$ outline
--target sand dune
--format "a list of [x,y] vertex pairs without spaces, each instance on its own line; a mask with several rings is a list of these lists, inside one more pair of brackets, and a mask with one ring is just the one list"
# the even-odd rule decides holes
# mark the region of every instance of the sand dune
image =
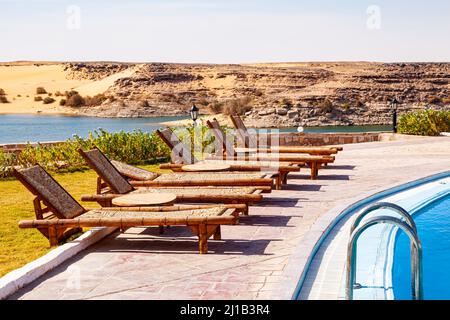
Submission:
[[[48,63],[44,64],[21,62],[12,64],[0,64],[0,87],[6,92],[9,103],[0,104],[0,114],[13,113],[65,113],[72,114],[75,112],[69,108],[59,106],[59,100],[63,97],[58,97],[52,96],[57,100],[51,104],[44,104],[41,102],[34,102],[37,87],[44,87],[46,91],[54,94],[57,91],[63,92],[69,90],[79,87],[87,86],[94,81],[90,80],[71,80],[67,79],[63,64],[59,63],[50,64]],[[102,92],[95,92],[93,87],[88,91],[92,94]],[[103,90],[103,86],[99,85],[99,90]],[[48,95],[42,95],[43,98]]]
[[135,71],[136,67],[132,67],[121,72],[116,73],[103,79],[98,81],[92,82],[75,87],[74,91],[75,90],[84,96],[93,96],[97,94],[105,92],[109,87],[113,85],[116,80],[127,77],[131,76]]

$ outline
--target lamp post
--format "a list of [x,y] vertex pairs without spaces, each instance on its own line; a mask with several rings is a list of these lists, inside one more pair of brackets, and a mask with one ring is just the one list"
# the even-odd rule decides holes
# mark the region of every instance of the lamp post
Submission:
[[191,118],[193,121],[193,126],[196,126],[196,121],[198,117],[199,108],[194,104],[193,104],[190,110],[190,114]]
[[390,106],[393,113],[392,114],[393,132],[396,133],[397,133],[397,109],[398,101],[395,97],[390,100]]

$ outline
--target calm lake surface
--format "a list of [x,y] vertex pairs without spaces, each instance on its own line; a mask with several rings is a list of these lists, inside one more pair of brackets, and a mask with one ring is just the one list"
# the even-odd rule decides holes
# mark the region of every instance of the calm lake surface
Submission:
[[[91,131],[101,128],[111,132],[126,131],[131,131],[135,129],[140,129],[144,131],[151,132],[162,127],[161,122],[185,119],[189,117],[167,117],[145,118],[105,118],[83,117],[60,116],[38,115],[0,115],[0,144],[11,143],[34,142],[57,141],[65,140],[72,137],[75,134],[84,137]],[[305,128],[305,132],[357,132],[380,131],[389,131],[392,129],[388,126],[346,126],[344,127],[313,127]],[[280,129],[283,132],[296,132],[297,128]]]

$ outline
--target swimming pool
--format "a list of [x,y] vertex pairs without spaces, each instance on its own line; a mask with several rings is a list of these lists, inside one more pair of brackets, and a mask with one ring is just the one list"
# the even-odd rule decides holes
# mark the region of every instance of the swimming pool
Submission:
[[[450,299],[450,275],[444,273],[450,269],[450,172],[443,173],[380,192],[353,204],[339,214],[330,225],[316,245],[313,253],[303,272],[293,297],[297,299],[345,299],[345,290],[347,246],[350,236],[350,228],[356,216],[366,208],[377,202],[390,202],[401,206],[411,214],[416,222],[423,249],[423,279],[425,299]],[[359,285],[354,291],[354,300],[395,299],[411,299],[411,284],[409,246],[409,240],[403,232],[391,225],[380,224],[371,227],[364,232],[359,239],[357,248],[356,281]],[[388,215],[398,217],[397,213],[384,209],[378,209],[365,217],[363,221],[375,216]]]
[[[428,205],[414,215],[414,219],[417,227],[423,250],[423,279],[424,299],[450,299],[450,196],[447,196]],[[393,272],[393,281],[394,295],[395,299],[410,299],[411,295],[410,282],[409,245],[407,237],[402,231],[397,238],[395,246]]]

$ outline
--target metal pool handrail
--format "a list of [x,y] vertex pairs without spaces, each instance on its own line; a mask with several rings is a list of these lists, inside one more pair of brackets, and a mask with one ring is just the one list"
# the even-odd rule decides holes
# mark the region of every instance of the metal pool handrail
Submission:
[[423,296],[422,281],[422,250],[421,243],[418,237],[416,225],[409,214],[402,208],[396,205],[387,203],[378,203],[368,208],[360,214],[364,216],[367,215],[366,211],[370,212],[374,210],[373,207],[382,208],[390,208],[397,212],[398,207],[401,208],[401,215],[406,217],[405,212],[409,218],[406,218],[406,223],[400,219],[389,216],[380,216],[369,219],[360,226],[357,225],[363,220],[358,217],[353,226],[355,227],[352,231],[348,245],[347,257],[346,280],[346,288],[345,292],[347,300],[353,300],[353,291],[355,286],[356,270],[356,263],[357,241],[361,234],[371,226],[383,223],[394,225],[402,229],[407,234],[410,239],[411,245],[411,278],[412,296],[414,300],[422,300]]
[[416,225],[411,215],[404,209],[400,206],[396,204],[388,202],[379,202],[370,206],[363,211],[354,221],[351,227],[350,232],[351,233],[355,230],[357,226],[361,223],[362,219],[372,212],[379,209],[388,209],[397,213],[404,218],[407,224],[413,229],[416,234],[417,232]]

